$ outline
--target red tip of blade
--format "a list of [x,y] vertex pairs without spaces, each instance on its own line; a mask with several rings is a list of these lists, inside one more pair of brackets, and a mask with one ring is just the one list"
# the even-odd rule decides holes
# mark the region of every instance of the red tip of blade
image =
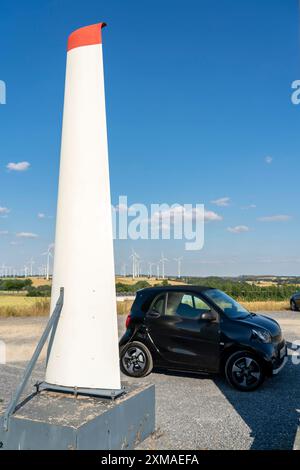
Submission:
[[68,43],[67,48],[68,51],[75,48],[83,46],[93,45],[102,43],[102,36],[101,32],[102,28],[106,26],[106,23],[99,23],[80,28],[71,33],[68,39]]

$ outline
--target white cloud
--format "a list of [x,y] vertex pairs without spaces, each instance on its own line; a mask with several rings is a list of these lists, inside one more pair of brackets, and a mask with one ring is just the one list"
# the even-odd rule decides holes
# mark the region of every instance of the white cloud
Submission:
[[[177,206],[168,208],[167,210],[163,210],[158,212],[155,212],[152,216],[152,218],[149,218],[149,222],[160,223],[165,220],[169,220],[170,218],[171,223],[175,223],[176,219],[176,215],[181,216],[182,219],[188,220],[192,220],[194,221],[203,217],[203,212],[198,208],[194,208],[188,209],[183,206],[179,205]],[[223,219],[220,215],[213,211],[208,211],[204,210],[204,222],[220,221]],[[181,224],[181,218],[180,221]]]
[[24,238],[33,239],[38,238],[38,235],[34,233],[28,232],[20,232],[15,235],[19,238]]
[[6,207],[1,207],[0,205],[0,215],[5,215],[9,213],[10,211],[11,210]]
[[288,215],[274,215],[272,216],[266,216],[258,218],[257,220],[261,222],[285,222],[291,220],[292,217]]
[[230,202],[230,198],[228,197],[224,197],[211,201],[211,203],[220,207],[225,207],[229,206]]
[[273,157],[269,156],[267,156],[265,157],[265,161],[267,164],[271,164],[273,161]]
[[244,210],[253,209],[257,208],[256,204],[248,204],[250,205],[243,206],[242,209]]
[[43,219],[47,216],[43,213],[38,213],[37,217],[40,219]]
[[208,222],[211,221],[219,221],[223,220],[223,217],[216,213],[217,212],[211,211],[206,211],[205,209],[204,216],[204,220]]
[[245,225],[237,225],[239,226],[232,227],[228,227],[227,230],[228,231],[232,233],[245,233],[250,231],[249,227]]
[[15,162],[8,163],[6,166],[7,169],[11,171],[19,171],[19,172],[28,170],[29,166],[30,168],[30,163],[26,161],[22,161],[24,162],[13,163]]
[[6,230],[2,230],[1,232],[0,230],[0,235],[7,235],[9,232]]
[[[176,216],[181,217],[181,219],[192,220],[194,221],[203,217],[203,212],[200,208],[196,207],[192,208],[188,208],[182,205],[178,204],[170,206],[162,204],[162,207],[157,211],[152,213],[147,219],[147,222],[161,225],[164,220],[170,220],[170,222],[174,224],[176,220]],[[134,205],[129,207],[125,204],[120,204],[112,207],[112,209],[120,213],[128,213],[128,215],[136,215]],[[215,221],[219,221],[224,220],[222,216],[213,211],[204,210],[204,221],[207,222]]]

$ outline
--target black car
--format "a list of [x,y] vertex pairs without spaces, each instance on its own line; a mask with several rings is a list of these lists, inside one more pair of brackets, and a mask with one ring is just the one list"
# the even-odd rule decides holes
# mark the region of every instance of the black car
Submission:
[[297,292],[291,297],[290,302],[291,310],[295,311],[299,311],[300,309],[300,292]]
[[167,286],[142,289],[136,293],[136,297],[126,321],[126,331],[120,341],[120,360],[121,370],[126,374],[133,377],[143,377],[150,373],[153,368],[216,373],[224,372],[228,382],[239,390],[250,391],[261,385],[265,377],[278,373],[284,364],[287,353],[286,344],[279,325],[276,321],[263,315],[251,313],[222,291],[213,288],[194,286]]

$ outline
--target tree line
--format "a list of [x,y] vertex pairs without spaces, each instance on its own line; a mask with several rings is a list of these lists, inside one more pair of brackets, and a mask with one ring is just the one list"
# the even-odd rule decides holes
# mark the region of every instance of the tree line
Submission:
[[51,294],[51,286],[47,285],[34,287],[32,284],[32,280],[26,278],[22,279],[6,278],[8,279],[0,279],[0,291],[13,292],[21,292],[23,291],[26,296],[33,297],[49,297]]
[[[232,297],[241,301],[284,301],[289,300],[294,293],[300,290],[299,286],[286,283],[287,284],[273,284],[269,286],[262,286],[255,284],[237,280],[233,280],[215,277],[199,278],[190,277],[184,279],[184,283],[191,285],[202,285],[219,289],[225,292]],[[151,287],[150,282],[144,280],[131,284],[124,284],[120,282],[116,283],[116,293],[127,293],[134,294],[137,290],[142,289],[147,287]],[[168,280],[155,283],[155,286],[168,285]]]

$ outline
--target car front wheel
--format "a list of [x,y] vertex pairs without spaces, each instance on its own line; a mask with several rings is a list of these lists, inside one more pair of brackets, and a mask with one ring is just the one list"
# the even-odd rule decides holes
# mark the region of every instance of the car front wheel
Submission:
[[132,377],[143,377],[151,373],[153,366],[153,362],[151,354],[147,347],[143,344],[139,342],[135,341],[125,345],[120,352],[120,363],[121,371],[125,374]]
[[265,378],[265,374],[260,360],[255,355],[250,353],[246,351],[245,352],[241,351],[233,354],[227,359],[225,367],[225,373],[227,380],[231,386],[241,391],[253,391],[259,387],[263,382]]

